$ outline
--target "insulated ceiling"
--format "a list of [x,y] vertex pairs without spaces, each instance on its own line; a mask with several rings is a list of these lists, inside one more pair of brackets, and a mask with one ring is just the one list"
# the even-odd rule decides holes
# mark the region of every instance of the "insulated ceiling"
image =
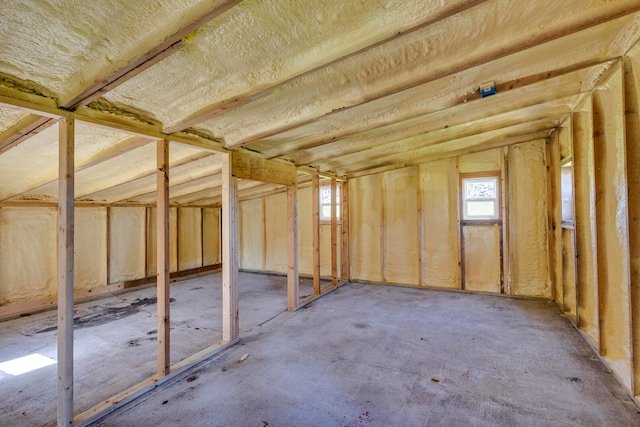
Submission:
[[[479,0],[255,1],[113,0],[94,2],[59,0],[3,1],[0,10],[0,92],[66,108],[106,112],[115,119],[160,127],[167,134],[184,131],[214,141],[231,150],[246,149],[339,176],[356,176],[376,170],[420,163],[489,147],[549,137],[640,38],[640,0],[564,0]],[[154,202],[155,143],[149,139],[81,123],[77,126],[76,195],[79,202],[104,204],[149,204]],[[57,126],[54,120],[44,119],[5,103],[0,106],[0,203],[55,200],[57,196]],[[214,204],[219,196],[220,154],[171,143],[171,197],[174,205]],[[495,81],[497,95],[480,99],[479,85]],[[242,183],[241,195],[274,189]]]

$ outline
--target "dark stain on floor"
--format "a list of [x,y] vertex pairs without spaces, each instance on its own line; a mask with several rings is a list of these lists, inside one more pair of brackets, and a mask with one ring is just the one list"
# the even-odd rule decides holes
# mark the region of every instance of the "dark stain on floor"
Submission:
[[[137,299],[127,305],[115,307],[97,306],[92,307],[90,312],[81,315],[74,318],[74,329],[78,329],[103,325],[115,320],[133,315],[142,311],[141,308],[157,304],[157,297]],[[57,330],[57,325],[52,325],[35,330],[34,334],[50,332]],[[170,302],[175,302],[175,298],[170,298]]]

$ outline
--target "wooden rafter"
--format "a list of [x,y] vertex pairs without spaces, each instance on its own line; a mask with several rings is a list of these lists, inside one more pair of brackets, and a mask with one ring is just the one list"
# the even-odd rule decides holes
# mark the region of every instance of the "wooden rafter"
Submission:
[[338,146],[343,149],[352,147],[362,140],[371,141],[372,136],[379,138],[389,135],[397,139],[418,134],[428,129],[434,130],[442,125],[444,120],[448,126],[485,117],[489,109],[493,115],[567,96],[578,93],[583,90],[582,83],[596,67],[605,68],[611,65],[613,61],[591,60],[501,83],[496,85],[497,95],[486,99],[481,99],[479,92],[452,97],[448,107],[431,111],[420,111],[407,118],[381,123],[376,121],[367,123],[364,127],[351,127],[339,132],[333,132],[328,135],[312,135],[295,143],[275,146],[262,152],[266,158],[289,156],[293,158],[297,164],[307,164],[315,162],[328,153],[333,153]]
[[183,39],[192,33],[238,4],[242,0],[227,0],[196,20],[181,28],[175,33],[167,38],[157,46],[140,56],[131,61],[121,68],[93,85],[72,99],[67,101],[61,105],[64,108],[73,110],[86,105],[102,96],[102,95],[134,77],[158,62],[179,50],[186,45]]
[[322,118],[330,117],[345,111],[383,99],[389,96],[404,92],[436,80],[454,75],[471,68],[477,67],[526,50],[579,32],[594,26],[605,23],[640,10],[640,4],[630,10],[618,11],[605,16],[599,16],[571,26],[567,26],[562,29],[548,33],[543,33],[524,42],[514,44],[507,48],[501,48],[490,54],[472,58],[449,68],[437,72],[432,75],[390,88],[368,97],[325,113],[319,113],[313,116],[273,129],[258,133],[226,145],[229,148],[240,147],[262,139],[274,136],[312,123]]
[[[137,137],[129,137],[101,151],[85,161],[75,166],[75,173],[77,173],[101,163],[153,142],[155,140]],[[28,188],[18,193],[11,195],[0,201],[4,202],[31,192],[36,190],[41,187],[53,183],[58,179],[57,175],[44,177]]]
[[445,9],[430,19],[404,31],[399,32],[390,37],[335,59],[282,81],[273,86],[246,95],[241,97],[233,97],[207,107],[197,112],[179,124],[169,127],[164,130],[165,133],[172,133],[180,131],[213,118],[220,114],[225,113],[265,97],[280,88],[292,82],[319,71],[371,50],[392,42],[400,38],[423,29],[438,22],[476,6],[488,0],[471,0],[463,4],[449,9]]

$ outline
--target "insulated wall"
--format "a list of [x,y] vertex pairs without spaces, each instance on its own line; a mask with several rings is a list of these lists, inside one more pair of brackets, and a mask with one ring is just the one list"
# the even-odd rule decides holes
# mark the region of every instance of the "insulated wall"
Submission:
[[[74,273],[76,297],[82,298],[122,289],[140,279],[156,277],[156,217],[155,208],[135,207],[75,207],[75,260]],[[55,303],[57,291],[57,232],[57,207],[0,207],[0,318],[50,306]],[[205,266],[220,264],[220,208],[170,208],[171,259],[171,271],[188,271]]]
[[[468,283],[465,289],[494,293],[502,293],[501,278],[514,286],[503,288],[506,294],[551,298],[547,242],[546,147],[544,139],[501,148],[483,151],[455,158],[350,179],[351,279],[356,280],[442,288],[460,288],[464,282],[460,276],[462,263],[466,264],[465,278]],[[510,193],[511,199],[501,214],[502,219],[499,225],[478,225],[461,229],[459,220],[460,174],[479,176],[493,175],[499,177],[501,198]],[[513,246],[511,258],[503,259],[504,254],[509,246]]]
[[[288,265],[287,250],[287,201],[286,192],[273,194],[242,200],[239,204],[240,268],[244,270],[286,274]],[[298,262],[299,274],[306,276],[313,276],[313,238],[312,234],[313,222],[313,208],[312,203],[313,189],[308,185],[298,187]],[[331,276],[331,228],[330,221],[321,221],[319,228],[320,240],[320,275],[326,277]],[[341,246],[338,241],[337,248],[337,265],[341,264]],[[341,235],[342,226],[338,223],[337,234]]]

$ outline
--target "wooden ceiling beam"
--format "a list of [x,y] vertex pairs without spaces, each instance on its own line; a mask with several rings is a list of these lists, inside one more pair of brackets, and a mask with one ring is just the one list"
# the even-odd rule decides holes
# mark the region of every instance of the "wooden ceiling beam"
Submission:
[[[220,178],[221,166],[210,169],[204,174],[195,177],[191,176],[187,176],[176,178],[170,176],[170,199],[187,195],[194,191],[199,191],[203,188],[209,186],[217,187],[222,185]],[[155,191],[150,189],[153,185],[150,185],[149,191],[133,194],[121,199],[110,201],[113,203],[129,200],[135,200],[144,203],[152,203],[157,196]],[[197,186],[198,190],[193,190],[193,186]]]
[[32,115],[28,115],[25,119],[20,120],[19,124],[25,124],[22,127],[10,136],[5,139],[0,134],[0,154],[1,154],[17,146],[26,140],[35,135],[52,126],[58,122],[58,119],[54,119],[46,117]]
[[464,122],[455,126],[448,127],[383,144],[377,145],[367,149],[343,155],[338,152],[329,160],[322,162],[322,167],[331,170],[337,170],[345,166],[370,160],[380,160],[386,157],[421,149],[428,146],[436,145],[450,141],[501,130],[506,129],[513,129],[521,125],[549,118],[554,118],[570,114],[578,101],[577,96],[574,102],[561,100],[540,104],[535,106],[496,115],[469,122]]
[[269,87],[243,96],[230,98],[206,107],[192,115],[178,124],[165,128],[164,132],[169,133],[177,132],[211,119],[220,114],[228,112],[265,97],[282,87],[294,81],[331,66],[376,48],[392,42],[407,35],[423,29],[437,22],[441,21],[487,1],[488,0],[470,0],[451,8],[446,8],[430,19],[404,31],[397,32],[393,36],[372,44],[303,72],[280,82],[275,85]]
[[97,82],[73,98],[63,103],[61,106],[66,109],[73,110],[86,105],[99,98],[104,94],[139,74],[150,67],[186,46],[184,39],[192,33],[237,5],[242,0],[228,0],[214,8],[204,15],[183,27],[173,34],[168,37],[161,43],[144,54],[127,63],[126,65]]
[[[156,140],[137,137],[129,137],[104,150],[100,151],[89,159],[76,165],[75,170],[76,174],[88,168],[109,160],[155,141]],[[18,197],[36,190],[41,187],[56,182],[58,178],[57,174],[44,177],[33,184],[28,188],[17,193],[12,194],[0,201],[3,202]]]
[[[540,138],[540,135],[548,133],[557,128],[558,124],[561,120],[562,117],[546,118],[518,125],[506,127],[488,132],[430,145],[410,151],[403,152],[385,157],[360,162],[342,166],[338,171],[350,178],[354,172],[402,163],[408,165],[424,163],[432,160],[466,154],[472,150],[482,151],[488,149],[496,141],[503,141],[503,146]],[[532,134],[534,137],[528,140]]]
[[318,115],[273,129],[255,134],[235,142],[226,144],[225,148],[236,148],[310,124],[320,119],[332,116],[357,107],[371,103],[395,94],[404,92],[436,80],[454,75],[469,69],[480,66],[543,44],[551,42],[587,29],[594,26],[608,22],[635,12],[640,11],[640,4],[628,10],[618,11],[605,15],[586,20],[578,24],[567,26],[561,29],[547,33],[542,32],[537,37],[533,37],[525,42],[516,43],[506,48],[499,49],[490,54],[474,57],[449,68],[437,72],[433,75],[394,87],[363,99]]
[[[141,172],[136,178],[118,182],[118,183],[110,185],[88,193],[82,193],[78,192],[76,195],[76,199],[84,199],[91,198],[100,192],[129,184],[133,182],[155,176],[156,172],[155,167],[154,169]],[[170,164],[170,170],[174,168],[194,162],[213,155],[210,153],[199,153]]]
[[330,155],[337,148],[348,148],[357,151],[357,147],[365,140],[370,141],[383,138],[387,135],[392,135],[396,139],[408,137],[441,126],[444,122],[450,126],[460,123],[466,113],[470,121],[486,115],[488,110],[492,114],[498,114],[512,110],[541,103],[557,98],[561,98],[581,92],[584,78],[599,67],[603,69],[612,64],[614,60],[603,62],[599,60],[592,60],[496,84],[497,95],[489,98],[481,98],[479,92],[450,99],[449,106],[432,111],[422,111],[401,120],[391,123],[373,123],[364,128],[350,128],[336,134],[315,136],[290,144],[283,150],[280,144],[262,153],[267,158],[284,156],[291,157],[297,165],[312,163]]

